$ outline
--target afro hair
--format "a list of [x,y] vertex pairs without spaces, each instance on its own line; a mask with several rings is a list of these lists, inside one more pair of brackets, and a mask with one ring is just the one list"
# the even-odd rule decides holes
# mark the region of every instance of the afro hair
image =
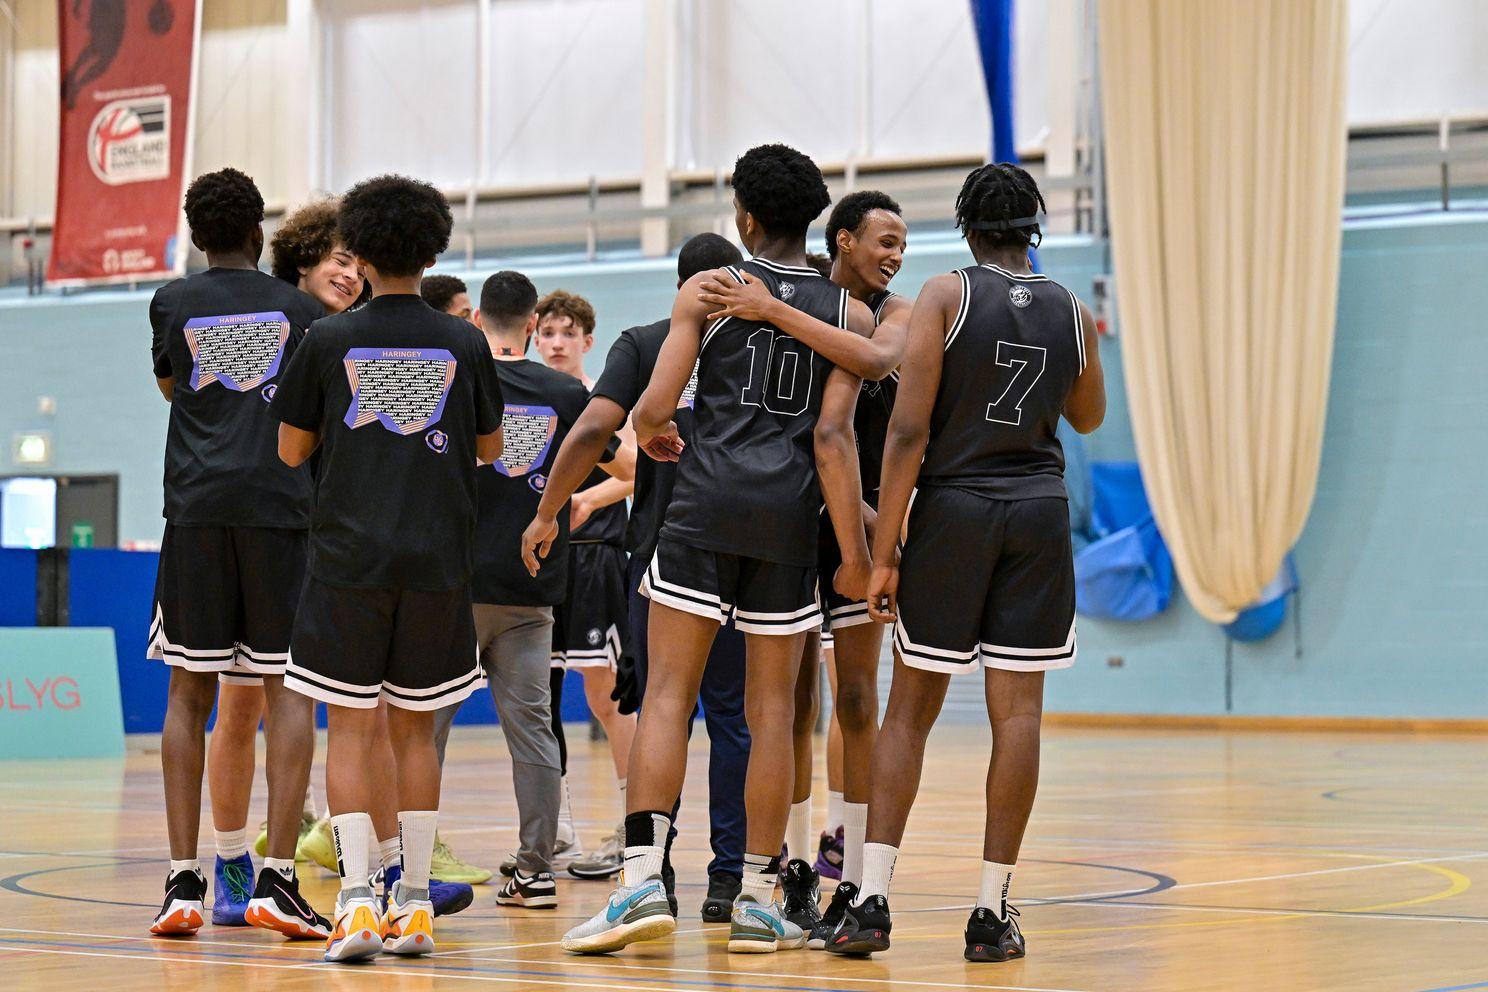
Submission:
[[298,284],[302,269],[312,268],[330,254],[341,241],[337,225],[339,203],[335,198],[327,198],[307,204],[286,217],[274,234],[270,244],[271,270],[273,275],[292,284]]
[[231,168],[199,175],[186,190],[184,208],[194,242],[205,252],[227,252],[239,250],[245,246],[262,223],[264,215],[264,200],[253,180],[241,171]]
[[868,214],[880,209],[902,216],[902,211],[898,203],[886,194],[876,190],[861,190],[844,196],[835,206],[828,219],[825,237],[826,249],[829,257],[835,259],[838,253],[837,235],[844,230],[855,236],[859,233]]
[[343,196],[338,216],[341,238],[348,250],[387,276],[406,277],[417,275],[448,247],[453,220],[448,202],[441,192],[428,183],[403,176],[389,174],[366,180],[355,185]]
[[679,285],[698,273],[737,264],[744,260],[738,247],[720,235],[710,232],[706,232],[694,236],[685,242],[679,252],[677,266]]
[[420,295],[429,306],[441,312],[446,312],[455,296],[468,292],[468,285],[457,277],[445,274],[434,274],[422,278],[420,286]]
[[783,144],[768,144],[754,147],[739,157],[734,166],[731,184],[742,207],[757,220],[767,234],[777,237],[801,236],[831,201],[820,170],[809,157]]

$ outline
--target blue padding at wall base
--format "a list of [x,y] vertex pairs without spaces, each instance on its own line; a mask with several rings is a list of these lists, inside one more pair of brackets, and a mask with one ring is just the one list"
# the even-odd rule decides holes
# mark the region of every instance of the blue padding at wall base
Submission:
[[37,618],[37,552],[33,550],[5,548],[0,550],[0,627],[16,627],[35,626]]
[[162,729],[169,681],[168,666],[145,658],[159,555],[155,552],[104,549],[71,549],[69,556],[69,621],[72,626],[111,627],[114,631],[125,732],[158,732]]

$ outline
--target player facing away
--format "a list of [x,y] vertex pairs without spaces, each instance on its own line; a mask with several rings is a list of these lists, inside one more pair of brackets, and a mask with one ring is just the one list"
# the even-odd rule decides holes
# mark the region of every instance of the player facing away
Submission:
[[[965,931],[967,960],[1002,961],[1024,955],[1024,941],[1006,897],[1037,785],[1044,672],[1071,666],[1075,658],[1075,593],[1063,455],[1055,433],[1061,414],[1082,434],[1095,430],[1105,415],[1105,394],[1093,317],[1070,291],[1029,268],[1028,257],[1044,202],[1031,176],[1013,164],[991,164],[969,174],[956,201],[957,221],[978,264],[929,280],[914,306],[898,392],[884,449],[875,563],[868,601],[875,618],[894,622],[894,678],[876,747],[862,889],[825,945],[829,952],[860,955],[888,948],[891,925],[887,893],[907,817],[917,791],[926,741],[954,673],[982,671],[994,741],[986,784],[987,813],[980,894]],[[892,555],[904,528],[900,564]]]
[[[356,185],[343,198],[339,221],[345,241],[373,287],[367,306],[318,321],[282,378],[270,410],[280,420],[279,453],[286,464],[299,465],[321,448],[311,528],[310,565],[296,620],[286,686],[328,705],[327,791],[341,877],[335,920],[324,957],[330,961],[360,960],[379,953],[428,954],[435,948],[429,886],[441,776],[434,739],[434,711],[466,697],[485,680],[476,658],[470,590],[476,509],[476,465],[501,456],[501,391],[486,343],[472,323],[432,310],[418,295],[420,275],[447,245],[452,219],[444,196],[427,184],[399,176],[381,176]],[[380,698],[388,703],[386,723],[395,758],[402,873],[379,908],[368,883],[367,857],[372,825],[368,811],[388,769],[374,760]]]
[[[846,334],[806,314],[783,305],[754,280],[742,284],[716,279],[705,282],[702,299],[714,308],[709,318],[729,316],[768,321],[864,378],[854,417],[865,520],[872,524],[878,500],[881,455],[897,384],[896,368],[904,352],[911,302],[887,288],[902,265],[908,234],[898,203],[880,191],[862,190],[843,197],[830,213],[826,233],[832,280],[872,310],[877,325],[870,340]],[[824,917],[817,909],[817,887],[832,837],[823,836],[816,866],[807,861],[811,847],[811,763],[817,677],[815,647],[808,643],[799,678],[796,707],[796,789],[786,832],[790,859],[782,878],[786,915],[809,932],[808,946],[820,949],[860,884],[877,715],[877,670],[884,626],[872,621],[865,600],[845,598],[823,581],[821,590],[835,654],[834,718],[842,733],[843,847],[839,885]],[[823,519],[820,536],[819,576],[832,576],[842,559],[834,528]]]
[[[742,889],[731,916],[729,950],[761,953],[804,945],[805,933],[785,919],[773,899],[793,781],[780,771],[791,766],[793,691],[805,632],[819,626],[815,544],[822,497],[846,549],[837,582],[861,597],[867,560],[851,420],[860,381],[772,326],[730,318],[710,323],[698,295],[699,275],[681,287],[653,378],[632,414],[638,440],[652,457],[680,458],[673,498],[641,590],[651,599],[649,622],[650,673],[632,758],[622,883],[600,914],[564,936],[565,950],[602,953],[675,929],[660,874],[670,817],[685,775],[687,729],[712,641],[729,617],[746,636],[746,716],[751,735],[751,754],[745,787],[747,819]],[[736,228],[754,259],[741,265],[788,303],[864,335],[872,333],[871,313],[804,263],[806,228],[829,202],[820,172],[809,158],[781,144],[752,148],[735,163]],[[696,368],[693,441],[681,452],[673,416]]]
[[154,375],[171,409],[165,448],[164,527],[148,653],[172,667],[161,751],[171,862],[164,902],[150,929],[160,935],[192,935],[203,923],[205,883],[197,858],[206,725],[223,675],[260,683],[267,702],[268,857],[255,885],[241,820],[226,858],[219,854],[214,884],[223,922],[237,926],[258,907],[269,925],[295,938],[324,938],[329,926],[299,895],[293,852],[314,744],[313,703],[286,690],[283,681],[299,589],[304,577],[312,484],[307,471],[279,463],[269,402],[307,327],[323,310],[313,298],[256,268],[263,244],[263,200],[251,178],[232,168],[197,177],[185,194],[185,211],[194,244],[206,253],[209,268],[161,287],[150,302]]
[[[727,923],[741,887],[745,822],[743,790],[749,755],[749,736],[744,717],[744,635],[725,625],[712,643],[701,681],[700,700],[709,737],[709,822],[713,858],[708,866],[709,888],[699,912],[705,923]],[[523,559],[534,575],[547,561],[559,533],[558,512],[594,470],[613,435],[622,428],[651,379],[670,324],[669,318],[623,331],[607,355],[605,367],[578,422],[563,441],[535,515],[523,537]],[[624,542],[629,557],[630,649],[617,676],[617,695],[633,710],[643,702],[649,664],[646,639],[649,601],[639,593],[639,584],[654,554],[676,479],[676,464],[647,457],[636,460],[634,496]],[[677,289],[699,272],[739,264],[743,259],[737,247],[717,234],[707,233],[691,237],[679,250]],[[681,395],[674,418],[683,445],[692,439],[694,379]],[[675,915],[675,875],[665,855],[661,876]],[[587,875],[577,863],[569,871],[582,877],[601,877],[597,871]],[[635,665],[628,681],[622,668],[627,661]]]

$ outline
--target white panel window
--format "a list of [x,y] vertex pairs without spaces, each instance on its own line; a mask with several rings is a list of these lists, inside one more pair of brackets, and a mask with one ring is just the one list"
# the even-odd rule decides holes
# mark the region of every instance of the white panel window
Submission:
[[1488,115],[1488,59],[1483,58],[1488,40],[1488,4],[1473,0],[1351,0],[1349,7],[1349,76],[1347,114],[1350,125],[1392,123],[1438,119],[1442,116]]

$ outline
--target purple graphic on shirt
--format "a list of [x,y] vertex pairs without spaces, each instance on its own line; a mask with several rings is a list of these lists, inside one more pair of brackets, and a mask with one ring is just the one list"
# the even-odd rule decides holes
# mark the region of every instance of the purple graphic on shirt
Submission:
[[504,408],[502,423],[503,456],[491,466],[502,474],[512,478],[523,476],[544,462],[550,449],[558,422],[556,412],[552,407],[528,405],[508,404]]
[[277,375],[283,358],[284,345],[290,333],[290,323],[281,311],[196,317],[189,319],[183,327],[193,364],[190,385],[194,392],[216,381],[232,391],[245,392],[256,389]]
[[352,394],[352,401],[343,422],[354,430],[376,421],[395,433],[406,436],[418,433],[437,423],[442,415],[457,366],[454,356],[446,349],[388,348],[353,348],[346,353],[344,364]]

